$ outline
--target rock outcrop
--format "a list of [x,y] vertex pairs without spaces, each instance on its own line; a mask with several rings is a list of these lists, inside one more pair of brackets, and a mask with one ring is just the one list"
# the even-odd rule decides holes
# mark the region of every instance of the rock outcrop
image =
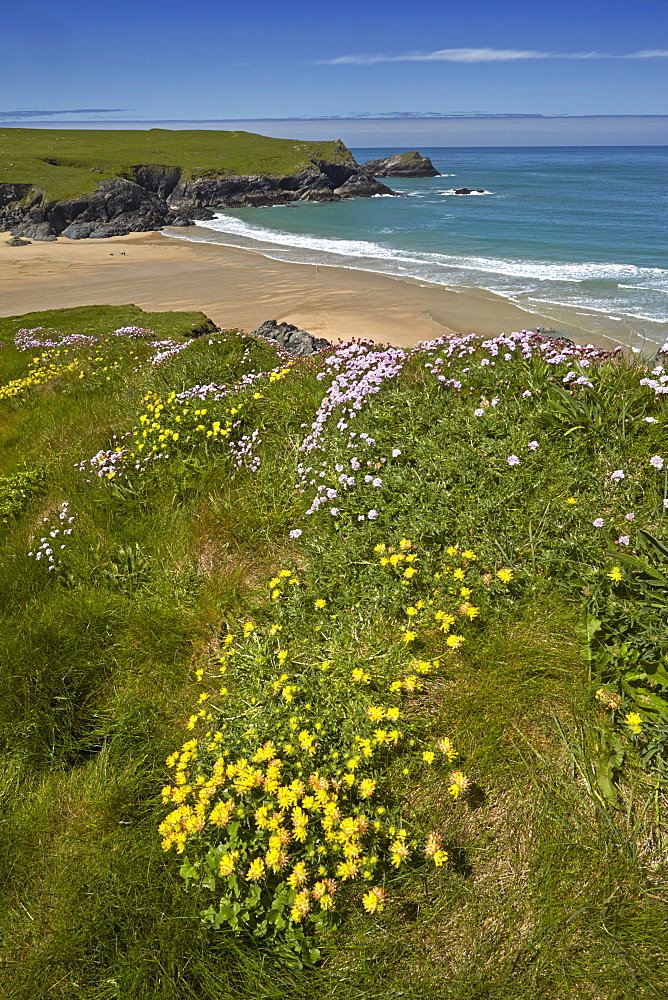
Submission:
[[296,201],[338,201],[345,198],[395,193],[354,162],[313,161],[311,165],[296,175],[280,177],[267,175],[183,177],[179,167],[137,166],[130,168],[127,176],[103,180],[93,192],[63,201],[49,201],[40,189],[26,185],[0,185],[0,230],[9,230],[16,236],[45,241],[63,235],[72,239],[101,238],[122,235],[135,231],[152,231],[167,226],[189,226],[196,220],[212,219],[216,209],[278,205]]
[[471,189],[464,187],[463,188],[455,189],[454,192],[455,195],[469,195],[474,193],[481,194],[485,193],[483,189]]
[[440,172],[435,169],[429,157],[422,157],[418,151],[410,151],[379,159],[368,161],[361,165],[361,169],[377,177],[396,177],[413,178],[441,176]]
[[323,338],[317,338],[293,325],[286,323],[279,323],[275,320],[264,321],[256,330],[251,332],[251,336],[258,336],[275,341],[287,352],[296,356],[305,356],[310,355],[324,348],[331,346],[330,342]]

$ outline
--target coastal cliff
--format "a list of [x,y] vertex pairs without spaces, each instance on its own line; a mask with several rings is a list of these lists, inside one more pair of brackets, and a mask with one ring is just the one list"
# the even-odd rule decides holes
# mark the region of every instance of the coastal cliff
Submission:
[[[69,134],[49,134],[44,129],[41,136],[31,137],[33,149],[21,159],[20,143],[0,150],[0,230],[10,230],[14,236],[49,241],[63,235],[72,239],[99,238],[194,224],[195,219],[211,219],[216,209],[270,206],[296,201],[330,202],[350,198],[394,193],[358,163],[343,143],[295,143],[242,133],[171,133],[165,141],[163,129],[127,137],[128,152],[179,159],[179,165],[143,161],[128,163],[115,158],[107,136],[88,136],[80,132],[78,149]],[[163,149],[146,148],[145,137]],[[220,137],[216,148],[212,148],[212,135]],[[91,147],[106,143],[108,147],[100,150]],[[18,133],[30,130],[6,130]]]
[[101,181],[93,192],[63,201],[49,200],[41,189],[23,185],[0,185],[0,230],[10,230],[14,236],[47,241],[62,235],[72,239],[99,238],[160,229],[164,226],[189,226],[197,219],[211,219],[216,209],[281,205],[295,200],[327,202],[394,192],[357,166],[320,161],[294,175],[278,177],[269,175],[215,176],[183,179],[180,168],[140,165],[135,168],[135,180],[120,177]]

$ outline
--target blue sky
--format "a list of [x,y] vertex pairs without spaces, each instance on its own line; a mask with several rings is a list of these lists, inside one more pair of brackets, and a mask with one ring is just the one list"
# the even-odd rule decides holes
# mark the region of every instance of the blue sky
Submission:
[[346,0],[326,5],[298,0],[236,2],[197,0],[189,6],[172,0],[120,0],[102,5],[74,0],[61,4],[29,1],[5,7],[3,18],[3,58],[0,64],[0,112],[7,123],[49,120],[49,115],[16,115],[12,112],[56,112],[54,120],[68,118],[63,112],[82,109],[70,119],[165,120],[274,118],[408,112],[603,115],[667,114],[668,87],[668,7],[664,0],[584,0],[492,2],[475,0],[401,3],[390,0]]

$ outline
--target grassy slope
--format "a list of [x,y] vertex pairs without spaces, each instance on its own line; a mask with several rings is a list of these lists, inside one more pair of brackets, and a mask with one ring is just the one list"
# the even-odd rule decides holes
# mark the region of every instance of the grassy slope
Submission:
[[[102,179],[117,176],[133,176],[131,168],[138,165],[180,166],[186,179],[212,173],[227,175],[264,174],[287,176],[307,166],[312,159],[338,161],[349,156],[343,145],[335,141],[313,142],[271,138],[245,132],[198,130],[173,131],[164,129],[136,130],[61,130],[10,128],[2,127],[0,131],[0,183],[29,183],[45,190],[48,198],[62,200],[93,191]],[[49,159],[58,160],[57,164],[47,163]]]
[[[561,543],[569,536],[585,546],[592,515],[602,504],[597,474],[629,457],[627,445],[607,431],[568,446],[559,435],[540,435],[545,458],[514,480],[503,458],[531,428],[530,404],[511,402],[489,414],[489,429],[437,386],[417,363],[384,390],[358,419],[357,429],[373,432],[384,455],[397,443],[404,452],[396,469],[383,471],[389,485],[379,522],[339,531],[328,513],[305,522],[294,471],[302,423],[310,424],[324,388],[315,376],[321,361],[301,360],[288,377],[249,402],[246,428],[261,427],[261,470],[234,472],[222,451],[159,465],[143,486],[89,482],[73,466],[137,423],[144,394],[234,378],[277,365],[271,346],[226,333],[202,339],[159,369],[146,364],[148,342],[117,340],[104,349],[118,366],[108,382],[103,364],[94,364],[81,381],[64,375],[21,397],[2,401],[3,476],[40,465],[47,470],[44,484],[0,531],[1,831],[0,996],[89,1000],[323,997],[339,1000],[383,998],[611,998],[663,996],[668,976],[664,948],[668,927],[661,887],[666,868],[665,796],[640,769],[631,747],[616,807],[600,795],[593,767],[610,726],[593,702],[591,678],[575,642],[580,594],[564,585],[573,556]],[[206,933],[196,915],[209,900],[185,893],[173,857],[162,855],[156,831],[165,756],[185,739],[184,722],[197,696],[191,670],[235,621],[266,613],[266,577],[292,559],[340,612],[350,614],[374,542],[397,540],[403,533],[433,547],[449,540],[474,546],[487,566],[515,564],[518,584],[496,610],[488,610],[447,673],[411,706],[428,728],[452,734],[476,783],[475,794],[452,807],[440,771],[426,768],[396,785],[408,811],[443,830],[452,864],[438,876],[412,870],[392,877],[391,903],[381,915],[349,919],[326,945],[322,969],[290,970],[224,932]],[[29,324],[102,335],[132,319],[162,335],[189,327],[190,319],[107,307],[30,317]],[[66,569],[57,582],[26,556],[32,534],[64,498],[78,517]],[[0,320],[0,385],[23,375],[34,352],[20,353],[10,345],[19,320]],[[649,489],[634,509],[655,517]],[[294,524],[303,524],[306,538],[292,544],[286,536]],[[363,507],[382,502],[370,486]],[[621,395],[637,376],[622,372]],[[569,493],[576,493],[581,508],[564,506]],[[382,640],[362,634],[361,645]]]

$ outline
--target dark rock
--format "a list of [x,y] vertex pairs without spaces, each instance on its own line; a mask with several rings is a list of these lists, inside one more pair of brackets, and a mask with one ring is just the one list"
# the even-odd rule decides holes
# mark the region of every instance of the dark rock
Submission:
[[536,328],[535,333],[544,341],[556,342],[574,346],[576,342],[552,328]]
[[404,177],[408,178],[441,176],[440,172],[436,170],[428,157],[422,157],[418,151],[411,151],[375,160],[368,161],[361,165],[361,169],[375,177]]
[[484,193],[484,189],[470,189],[463,187],[464,188],[455,189],[454,194],[459,195],[469,195],[473,193]]
[[88,238],[91,234],[95,227],[95,223],[89,222],[79,223],[75,222],[66,227],[62,232],[61,235],[73,240],[76,240]]
[[17,236],[24,237],[39,241],[52,241],[56,239],[56,235],[51,228],[49,223],[45,221],[26,221],[13,229],[12,234]]
[[371,174],[360,173],[352,176],[333,191],[337,195],[341,198],[366,197],[370,197],[383,194],[395,194],[391,190],[384,185],[378,183]]
[[252,332],[250,336],[259,336],[275,341],[287,352],[296,356],[307,356],[332,345],[325,338],[317,338],[293,325],[286,323],[279,323],[275,320],[264,321],[262,325]]
[[47,241],[62,233],[71,239],[100,238],[161,229],[165,225],[187,226],[197,219],[212,219],[215,211],[224,208],[280,205],[299,200],[316,201],[337,201],[342,198],[394,193],[349,159],[340,163],[316,161],[297,174],[283,177],[266,175],[226,176],[217,174],[183,179],[180,167],[136,165],[127,169],[127,176],[103,179],[94,191],[65,201],[48,201],[43,191],[29,185],[0,185],[0,230],[9,229],[14,235]]
[[6,241],[7,245],[12,246],[21,246],[30,245],[31,241],[17,237],[13,237]]

